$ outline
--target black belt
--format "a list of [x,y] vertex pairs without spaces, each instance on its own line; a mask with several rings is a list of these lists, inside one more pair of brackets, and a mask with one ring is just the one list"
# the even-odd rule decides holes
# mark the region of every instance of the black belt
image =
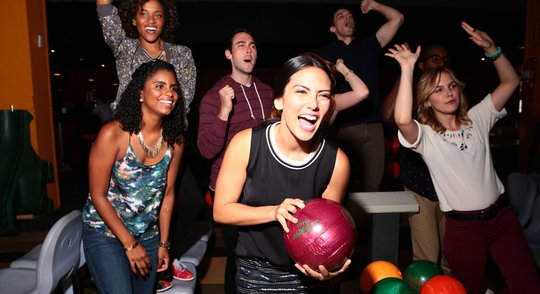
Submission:
[[466,221],[475,220],[489,220],[497,216],[498,212],[507,206],[506,197],[500,196],[495,203],[486,208],[481,210],[471,211],[456,211],[454,210],[446,212],[447,216],[453,219]]

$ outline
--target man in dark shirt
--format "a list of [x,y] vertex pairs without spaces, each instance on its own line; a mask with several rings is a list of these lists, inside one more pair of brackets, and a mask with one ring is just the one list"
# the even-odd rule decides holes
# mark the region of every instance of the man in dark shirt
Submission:
[[[404,20],[404,16],[395,9],[372,0],[363,0],[360,5],[361,13],[366,14],[371,11],[376,11],[385,17],[386,21],[375,34],[364,39],[355,39],[356,26],[352,13],[347,9],[341,8],[334,13],[330,31],[336,36],[336,40],[319,51],[321,55],[330,61],[335,63],[337,59],[342,59],[368,86],[370,93],[369,97],[363,101],[339,114],[334,124],[337,128],[336,141],[345,151],[350,158],[351,166],[351,180],[350,191],[378,191],[384,173],[384,133],[380,115],[381,98],[378,87],[378,61],[383,47],[387,46],[397,32]],[[341,93],[351,90],[348,84],[343,77],[338,77],[336,92]]]

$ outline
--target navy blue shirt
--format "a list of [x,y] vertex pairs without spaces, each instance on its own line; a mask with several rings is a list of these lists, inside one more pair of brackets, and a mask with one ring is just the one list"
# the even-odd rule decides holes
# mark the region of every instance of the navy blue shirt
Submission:
[[398,151],[398,155],[400,167],[400,173],[401,181],[406,188],[432,201],[438,201],[435,189],[428,168],[420,154],[413,151],[400,145]]
[[[334,124],[339,127],[344,127],[364,123],[381,122],[380,109],[382,103],[378,85],[378,76],[379,60],[382,49],[375,35],[364,39],[353,39],[349,46],[340,40],[336,40],[320,50],[318,54],[335,64],[337,59],[343,59],[345,65],[360,77],[367,86],[370,92],[369,97],[356,105],[339,113]],[[349,83],[344,78],[342,75],[338,75],[336,90],[337,93],[343,93],[351,90]]]

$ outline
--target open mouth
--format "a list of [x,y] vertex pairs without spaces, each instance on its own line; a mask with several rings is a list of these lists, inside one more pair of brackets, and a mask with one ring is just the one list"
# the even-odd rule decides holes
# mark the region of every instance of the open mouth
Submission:
[[145,27],[145,30],[150,33],[155,33],[157,30],[157,28],[155,27]]
[[300,127],[304,130],[308,131],[312,131],[315,129],[317,121],[318,121],[318,117],[314,115],[303,114],[298,117],[300,123]]

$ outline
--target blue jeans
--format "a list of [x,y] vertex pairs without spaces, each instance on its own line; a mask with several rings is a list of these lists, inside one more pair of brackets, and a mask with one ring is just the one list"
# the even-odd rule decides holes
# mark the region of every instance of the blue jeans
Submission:
[[143,246],[151,262],[152,266],[147,277],[142,277],[138,274],[133,274],[130,267],[129,261],[122,245],[116,238],[109,237],[90,229],[85,228],[83,232],[83,242],[85,257],[90,273],[97,288],[100,293],[122,294],[137,293],[145,294],[154,293],[157,265],[157,258],[159,235],[143,241],[139,240],[139,246]]

